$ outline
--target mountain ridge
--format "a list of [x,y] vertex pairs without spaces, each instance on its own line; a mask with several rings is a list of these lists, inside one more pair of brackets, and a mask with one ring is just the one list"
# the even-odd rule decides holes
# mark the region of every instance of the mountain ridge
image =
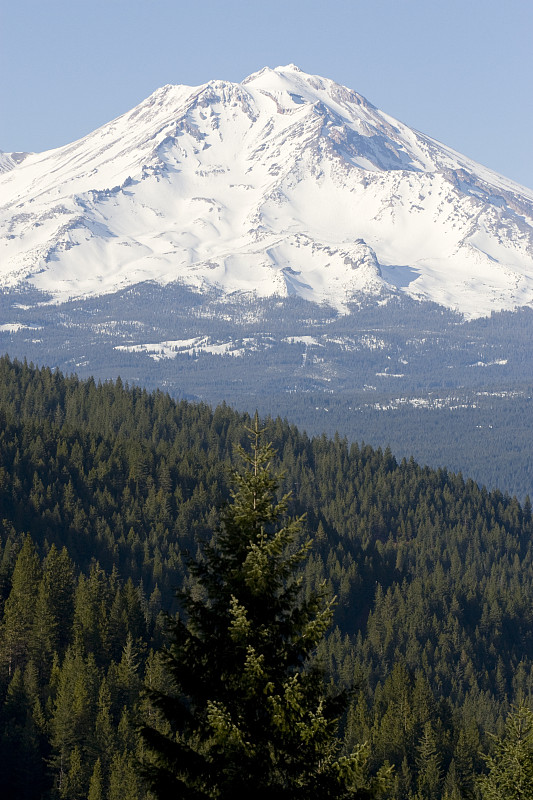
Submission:
[[386,115],[353,90],[290,66],[257,71],[239,83],[212,81],[197,87],[164,85],[130,111],[72,144],[39,154],[3,154],[0,163],[0,285],[11,287],[28,284],[50,295],[54,301],[105,294],[142,281],[179,282],[199,292],[213,288],[223,294],[242,292],[262,297],[295,295],[334,307],[341,313],[362,299],[383,301],[397,293],[438,303],[472,318],[533,303],[533,193]]

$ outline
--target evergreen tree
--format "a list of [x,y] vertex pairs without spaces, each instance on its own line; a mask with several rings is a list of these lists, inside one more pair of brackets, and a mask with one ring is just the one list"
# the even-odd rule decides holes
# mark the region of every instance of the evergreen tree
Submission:
[[419,743],[417,763],[418,769],[418,790],[417,799],[430,800],[436,800],[441,795],[439,790],[441,779],[440,759],[438,753],[435,737],[431,722],[427,722],[424,727],[423,733]]
[[488,774],[479,778],[479,786],[483,800],[530,800],[533,796],[533,711],[521,704],[516,710],[509,715],[506,722],[504,735],[501,739],[494,737],[494,754],[485,758],[489,770]]
[[89,787],[88,800],[103,800],[102,781],[102,772],[100,759],[98,758],[95,763]]
[[30,535],[25,538],[17,559],[13,573],[11,590],[4,607],[4,621],[0,631],[0,657],[10,677],[15,669],[24,665],[27,660],[32,638],[32,628],[39,585],[41,578],[41,564]]
[[254,451],[250,457],[240,448],[249,470],[235,475],[231,502],[222,514],[222,524],[212,542],[204,545],[201,557],[189,565],[196,582],[178,595],[186,615],[172,622],[170,645],[165,655],[167,672],[174,690],[172,694],[146,690],[162,724],[144,727],[145,755],[143,769],[156,797],[232,798],[245,791],[257,798],[367,798],[376,796],[386,783],[386,769],[372,781],[366,776],[367,746],[356,747],[349,756],[338,757],[336,733],[338,720],[346,701],[346,695],[325,697],[323,671],[311,658],[331,621],[332,603],[325,600],[323,590],[304,597],[297,573],[309,550],[310,542],[300,543],[303,518],[286,520],[288,495],[276,502],[279,479],[271,473],[272,446],[261,444],[257,414],[251,434]]

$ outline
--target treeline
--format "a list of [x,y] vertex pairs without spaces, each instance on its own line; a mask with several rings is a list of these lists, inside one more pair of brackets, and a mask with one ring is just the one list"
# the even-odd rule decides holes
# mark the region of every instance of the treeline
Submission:
[[[142,800],[146,796],[133,764],[140,751],[136,725],[143,712],[142,683],[158,686],[165,680],[159,652],[164,640],[164,611],[175,612],[174,588],[187,582],[186,552],[196,555],[199,540],[211,537],[226,498],[236,446],[245,443],[247,418],[222,405],[216,409],[175,401],[162,392],[151,393],[113,381],[101,385],[6,359],[0,359],[0,766],[8,797]],[[512,703],[530,700],[533,684],[533,559],[531,505],[445,471],[421,468],[411,459],[398,463],[391,453],[324,437],[310,439],[279,418],[264,422],[285,474],[284,490],[293,491],[293,513],[307,512],[306,527],[316,540],[304,573],[304,591],[310,592],[325,580],[337,598],[335,627],[319,652],[335,684],[356,686],[344,727],[347,750],[354,742],[369,741],[374,765],[395,764],[395,783],[390,796],[398,800],[472,797],[485,764],[480,754],[490,748],[489,732],[502,732]]]
[[[310,433],[324,431],[333,438],[336,431],[344,431],[349,440],[364,441],[376,448],[390,446],[396,456],[409,458],[412,454],[419,463],[435,467],[445,465],[454,471],[460,471],[490,488],[498,488],[516,495],[522,502],[533,489],[533,388],[525,385],[513,392],[483,396],[472,390],[457,392],[446,390],[434,394],[450,407],[431,407],[417,406],[417,399],[406,397],[400,403],[401,389],[395,397],[378,393],[329,395],[323,393],[282,395],[277,398],[266,398],[260,401],[259,410],[265,414],[274,409],[281,416],[289,416],[300,428]],[[436,397],[423,393],[417,396],[430,404]]]
[[[45,296],[28,288],[0,291],[0,317],[7,323],[0,332],[0,347],[13,355],[70,370],[74,364],[80,375],[108,379],[118,377],[148,388],[166,387],[172,396],[216,405],[223,400],[239,410],[286,417],[310,434],[346,435],[350,441],[364,441],[376,447],[390,445],[396,455],[416,458],[420,463],[460,470],[488,486],[507,490],[523,500],[533,487],[533,390],[526,377],[532,375],[533,310],[525,308],[465,322],[460,315],[431,303],[421,303],[406,297],[391,296],[385,305],[361,304],[345,315],[295,297],[259,300],[241,295],[223,301],[215,292],[198,294],[176,283],[161,287],[147,282],[111,295],[48,305]],[[173,358],[155,358],[153,353],[124,351],[120,346],[196,339],[205,344]],[[232,342],[233,355],[218,355],[203,348]],[[455,408],[423,408],[417,404],[437,398]]]

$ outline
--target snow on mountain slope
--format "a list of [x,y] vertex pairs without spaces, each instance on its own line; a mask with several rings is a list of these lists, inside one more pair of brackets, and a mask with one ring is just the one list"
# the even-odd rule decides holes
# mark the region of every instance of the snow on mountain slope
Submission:
[[0,150],[0,173],[6,172],[14,168],[19,164],[27,157],[28,153],[21,152],[13,153],[6,153]]
[[493,310],[533,304],[533,192],[519,186],[395,120],[346,87],[288,66],[258,71],[239,84],[214,80],[200,87],[164,86],[129,112],[71,145],[38,154],[0,154],[0,286],[14,286],[25,281],[59,299],[102,294],[142,281],[180,282],[199,290],[213,286],[225,292],[253,292],[260,296],[295,294],[345,310],[349,301],[396,291],[437,302],[475,318]]

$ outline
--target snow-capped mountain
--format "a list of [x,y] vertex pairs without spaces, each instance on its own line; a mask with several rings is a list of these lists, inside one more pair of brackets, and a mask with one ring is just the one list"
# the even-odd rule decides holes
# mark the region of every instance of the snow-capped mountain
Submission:
[[74,143],[39,154],[0,154],[0,286],[31,285],[59,301],[74,297],[101,295],[144,281],[181,284],[201,291],[214,288],[224,293],[250,292],[259,297],[293,294],[343,310],[362,297],[385,297],[394,291],[433,301],[473,317],[533,304],[533,192],[502,177],[385,114],[354,91],[291,65],[257,72],[238,84],[216,80],[198,87],[168,85],[156,91],[136,108]]

